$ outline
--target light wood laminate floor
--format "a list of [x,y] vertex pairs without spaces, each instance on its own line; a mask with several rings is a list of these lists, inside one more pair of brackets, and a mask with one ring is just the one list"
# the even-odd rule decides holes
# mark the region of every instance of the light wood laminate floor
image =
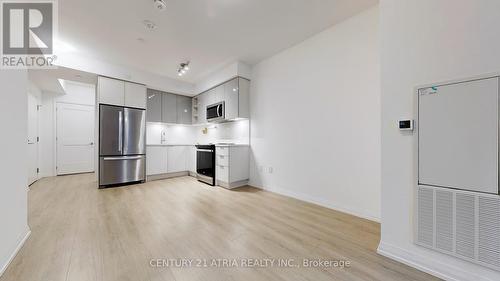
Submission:
[[[129,281],[192,280],[370,280],[437,280],[431,276],[376,254],[380,233],[379,224],[304,202],[248,187],[233,191],[205,185],[190,177],[184,177],[113,189],[97,190],[93,174],[86,174],[43,179],[33,185],[29,193],[29,224],[33,233],[0,280],[5,281]],[[293,265],[301,264],[304,258],[349,261],[352,265],[346,268],[324,267],[316,268],[264,266],[260,267],[242,267],[240,263],[247,259],[262,259],[266,258],[284,259]],[[216,259],[225,259],[229,262],[238,262],[225,267],[208,266],[200,268],[194,264],[190,267],[151,267],[151,260],[183,259],[204,259],[210,263]]]

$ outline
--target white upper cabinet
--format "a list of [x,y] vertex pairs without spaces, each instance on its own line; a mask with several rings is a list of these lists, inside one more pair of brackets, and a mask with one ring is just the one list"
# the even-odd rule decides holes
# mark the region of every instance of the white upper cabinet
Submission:
[[98,99],[99,103],[104,104],[123,106],[138,108],[146,108],[146,87],[143,85],[110,78],[104,77],[98,77]]
[[197,96],[198,102],[198,109],[196,114],[198,115],[198,123],[202,124],[207,122],[206,117],[206,106],[224,101],[225,105],[225,120],[232,120],[238,118],[249,118],[249,103],[250,81],[244,78],[237,77],[203,93]]
[[142,108],[142,109],[146,108],[146,87],[143,85],[127,82],[125,82],[125,106],[130,107],[138,108]]
[[245,79],[240,77],[239,79],[238,77],[238,117],[241,118],[250,118],[250,108],[249,104],[250,104],[249,98],[250,94],[250,80]]
[[177,123],[180,124],[192,124],[192,109],[191,98],[184,96],[177,95]]
[[206,111],[206,106],[209,106],[216,103],[219,95],[217,93],[217,88],[216,88],[209,90],[206,94],[206,102],[205,109]]
[[177,97],[175,94],[167,93],[163,93],[162,96],[162,122],[165,123],[169,123],[173,124],[177,123]]
[[223,85],[225,105],[225,118],[228,119],[233,119],[238,117],[238,111],[239,107],[238,102],[239,97],[238,82],[238,78],[236,78],[228,82]]
[[206,117],[206,113],[207,99],[208,92],[207,92],[200,94],[198,97],[198,123],[203,124],[207,122]]
[[147,122],[162,122],[162,93],[158,91],[150,89],[148,89],[147,92],[147,107],[146,116]]
[[213,94],[214,96],[213,103],[217,103],[225,101],[225,89],[224,84],[221,85],[213,89]]
[[104,77],[98,77],[98,89],[99,103],[106,104],[123,106],[125,103],[125,97],[124,93],[125,89],[125,82],[120,80],[112,79]]

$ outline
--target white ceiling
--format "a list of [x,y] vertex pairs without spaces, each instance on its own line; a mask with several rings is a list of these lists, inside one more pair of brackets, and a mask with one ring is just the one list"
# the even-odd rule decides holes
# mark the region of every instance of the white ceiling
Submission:
[[[317,33],[377,3],[377,0],[167,0],[167,9],[162,12],[155,8],[152,0],[59,0],[58,4],[59,12],[59,38],[68,45],[73,47],[75,52],[105,61],[135,68],[189,82],[195,82],[222,66],[237,60],[252,65]],[[176,69],[178,64],[185,60],[191,60],[191,70],[181,78],[177,77]],[[146,19],[156,23],[158,27],[153,31],[146,30],[142,23]],[[137,39],[142,38],[142,42]]]
[[60,83],[59,79],[72,81],[84,83],[89,84],[97,84],[97,75],[68,68],[63,67],[59,67],[55,69],[32,69],[28,71],[30,81],[36,85],[40,90],[45,91],[62,94],[66,94]]

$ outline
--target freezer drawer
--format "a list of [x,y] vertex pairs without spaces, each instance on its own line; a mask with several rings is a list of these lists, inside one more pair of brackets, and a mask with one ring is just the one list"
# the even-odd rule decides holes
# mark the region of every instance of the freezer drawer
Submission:
[[107,157],[100,157],[100,162],[99,185],[102,186],[134,182],[145,181],[145,168],[146,158],[143,154],[142,156],[129,156]]

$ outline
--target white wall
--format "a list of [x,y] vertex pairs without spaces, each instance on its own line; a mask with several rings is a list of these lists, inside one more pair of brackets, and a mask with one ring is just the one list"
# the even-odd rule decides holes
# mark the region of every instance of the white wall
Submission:
[[500,1],[494,0],[459,1],[453,0],[420,0],[416,1],[382,0],[380,4],[381,23],[380,25],[381,39],[382,134],[382,239],[379,252],[451,280],[500,280],[500,272],[495,271],[416,246],[412,242],[413,190],[416,179],[413,173],[415,135],[402,135],[397,128],[397,119],[404,117],[415,117],[413,88],[418,85],[500,71]]
[[27,153],[27,102],[28,80],[27,72],[19,70],[0,70],[0,85],[2,85],[2,90],[0,96],[0,103],[3,107],[0,111],[0,127],[2,130],[2,136],[0,139],[0,147],[4,148],[2,152],[2,161],[0,161],[0,177],[2,182],[0,188],[0,221],[2,226],[0,233],[0,276],[11,259],[29,232],[29,228],[27,222]]
[[[378,8],[374,7],[254,66],[251,87],[251,145],[252,149],[251,184],[266,189],[378,221],[380,214],[380,91],[378,33]],[[270,166],[274,172],[269,173]]]
[[40,152],[39,156],[40,178],[47,177],[56,176],[56,157],[56,144],[55,140],[56,134],[56,112],[55,108],[57,103],[69,103],[87,105],[95,105],[95,85],[81,83],[65,80],[63,86],[65,93],[64,95],[48,92],[42,92],[42,105],[40,111],[40,126],[39,130],[40,134]]
[[29,81],[28,92],[35,97],[39,99],[41,98],[42,94],[42,92],[38,86],[31,81]]

